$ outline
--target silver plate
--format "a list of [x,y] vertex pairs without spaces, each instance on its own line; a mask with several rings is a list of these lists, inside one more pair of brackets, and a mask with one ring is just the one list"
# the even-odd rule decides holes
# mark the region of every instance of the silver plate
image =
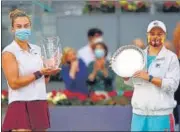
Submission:
[[136,71],[141,70],[145,67],[145,62],[144,51],[137,47],[133,45],[126,45],[128,46],[123,46],[118,49],[113,55],[111,59],[111,65],[112,69],[118,76],[125,77],[132,77],[132,76]]

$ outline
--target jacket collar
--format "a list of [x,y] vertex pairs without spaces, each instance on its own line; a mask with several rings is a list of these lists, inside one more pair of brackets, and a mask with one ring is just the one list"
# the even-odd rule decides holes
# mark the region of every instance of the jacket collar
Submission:
[[[163,46],[157,56],[156,59],[161,59],[165,58],[167,52],[167,48],[166,50],[165,46]],[[148,55],[148,53],[149,45],[145,50],[145,54]]]

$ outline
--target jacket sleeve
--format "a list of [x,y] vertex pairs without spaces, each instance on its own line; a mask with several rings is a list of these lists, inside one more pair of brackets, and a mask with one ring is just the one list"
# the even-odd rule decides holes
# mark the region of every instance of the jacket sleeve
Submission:
[[162,83],[161,87],[163,91],[168,92],[174,93],[177,89],[179,84],[180,78],[180,68],[178,59],[176,55],[175,55],[171,57],[171,59],[167,73],[166,73],[164,78],[162,79]]
[[73,84],[74,80],[70,77],[69,72],[70,69],[69,68],[64,66],[64,68],[63,66],[61,72],[62,78],[66,86],[69,87]]

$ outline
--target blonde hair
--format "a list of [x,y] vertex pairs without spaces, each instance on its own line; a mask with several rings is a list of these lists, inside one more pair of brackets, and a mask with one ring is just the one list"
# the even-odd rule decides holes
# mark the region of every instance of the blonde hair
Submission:
[[29,16],[22,10],[18,9],[16,9],[12,11],[9,13],[9,19],[10,17],[12,27],[13,27],[15,19],[19,17],[27,17],[31,25],[31,20]]
[[63,50],[63,54],[61,60],[61,64],[63,65],[67,63],[67,59],[66,59],[69,52],[70,51],[75,51],[73,48],[69,47],[65,47]]

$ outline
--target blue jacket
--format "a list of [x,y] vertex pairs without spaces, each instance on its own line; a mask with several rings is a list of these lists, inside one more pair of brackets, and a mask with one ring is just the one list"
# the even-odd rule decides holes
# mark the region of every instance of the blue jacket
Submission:
[[70,69],[70,65],[63,65],[62,68],[61,72],[62,78],[65,84],[67,90],[70,90],[72,92],[77,92],[85,94],[88,94],[88,88],[86,82],[88,78],[88,71],[86,66],[84,62],[80,59],[79,60],[79,67],[80,71],[76,73],[75,79],[72,79],[69,75]]

